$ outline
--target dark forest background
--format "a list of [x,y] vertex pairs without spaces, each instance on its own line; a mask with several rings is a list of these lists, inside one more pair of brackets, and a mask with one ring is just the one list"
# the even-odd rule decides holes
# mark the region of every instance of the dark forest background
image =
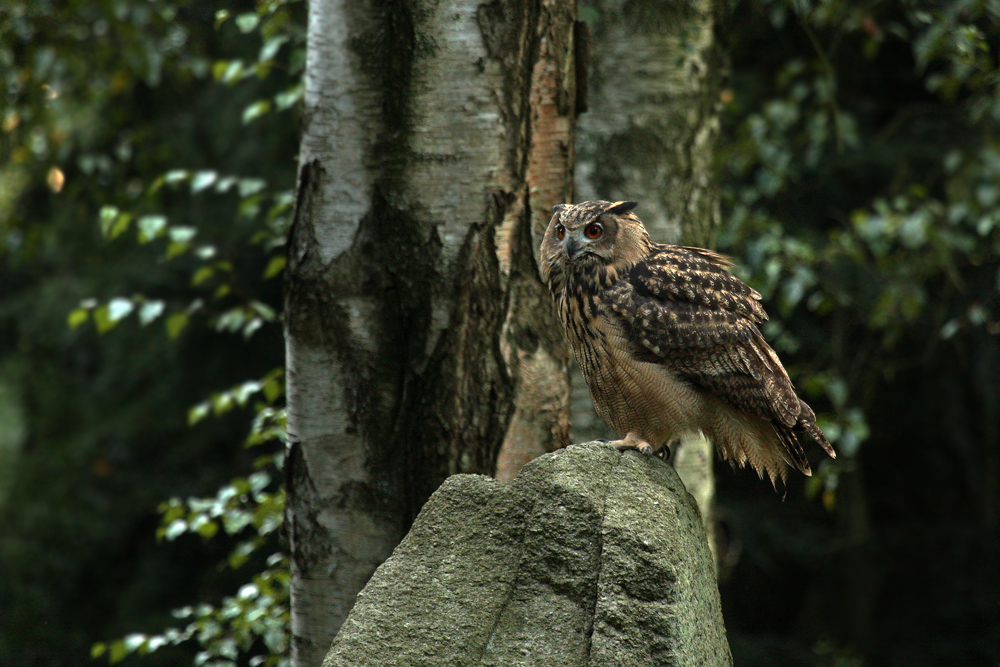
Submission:
[[[306,5],[294,0],[204,3],[133,0],[7,0],[0,8],[0,565],[0,666],[78,666],[90,659],[165,664],[279,664],[287,645],[287,571],[281,551],[281,248],[293,201]],[[726,4],[720,37],[730,52],[718,165],[724,196],[717,246],[737,259],[740,275],[763,293],[772,319],[766,331],[840,452],[810,479],[792,479],[784,496],[746,471],[717,467],[724,559],[720,591],[736,665],[1000,665],[1000,12],[996,2],[752,0]],[[640,20],[643,2],[629,4]]]

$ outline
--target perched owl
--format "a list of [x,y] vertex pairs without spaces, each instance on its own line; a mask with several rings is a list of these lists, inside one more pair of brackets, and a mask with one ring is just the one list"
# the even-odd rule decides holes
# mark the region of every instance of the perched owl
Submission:
[[712,250],[653,243],[640,220],[632,211],[637,202],[593,202],[557,205],[541,245],[541,268],[597,409],[622,438],[613,444],[652,453],[672,444],[684,433],[702,431],[725,459],[742,467],[749,463],[762,476],[767,473],[773,483],[786,477],[786,463],[809,476],[811,469],[796,433],[806,431],[834,458],[834,450],[816,423],[814,412],[797,394],[777,355],[764,340],[757,326],[767,319],[759,294],[726,270],[733,262]]

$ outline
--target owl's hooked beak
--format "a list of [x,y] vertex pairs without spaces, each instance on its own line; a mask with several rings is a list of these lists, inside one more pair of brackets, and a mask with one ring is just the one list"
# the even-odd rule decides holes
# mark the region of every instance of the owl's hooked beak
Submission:
[[563,244],[563,249],[565,254],[570,261],[576,260],[574,259],[582,253],[582,248],[574,236],[568,236]]

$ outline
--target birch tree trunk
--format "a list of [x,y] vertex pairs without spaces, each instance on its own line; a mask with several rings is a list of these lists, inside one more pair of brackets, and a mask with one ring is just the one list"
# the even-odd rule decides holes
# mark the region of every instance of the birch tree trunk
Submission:
[[[717,0],[692,0],[668,3],[639,3],[626,0],[584,0],[580,12],[592,27],[588,112],[579,118],[576,180],[579,199],[636,200],[640,204],[637,211],[655,241],[709,246],[719,219],[719,193],[713,166],[715,144],[719,126],[721,82],[725,74],[725,61],[715,33],[719,21]],[[714,496],[713,451],[704,437],[683,441],[674,463],[689,492],[696,498],[711,536],[711,509]],[[602,424],[592,411],[581,376],[574,372],[573,385],[574,438],[578,439],[582,425],[584,439],[601,435]]]
[[286,465],[288,497],[286,518],[292,565],[292,660],[295,667],[318,667],[362,585],[400,540],[425,499],[447,475],[466,471],[512,477],[525,459],[568,443],[568,353],[535,264],[535,251],[554,204],[571,200],[576,92],[573,56],[574,0],[528,0],[479,4],[471,0],[310,0],[306,86],[296,217],[288,236],[285,304],[289,454]]

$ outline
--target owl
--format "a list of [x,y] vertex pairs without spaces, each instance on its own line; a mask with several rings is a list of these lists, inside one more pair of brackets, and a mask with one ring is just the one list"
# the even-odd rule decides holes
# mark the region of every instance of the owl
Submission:
[[712,250],[654,243],[634,212],[636,202],[592,201],[574,205],[558,204],[541,244],[541,274],[551,291],[559,315],[598,412],[622,438],[613,443],[621,449],[634,448],[651,455],[673,445],[684,433],[704,433],[722,457],[741,467],[749,464],[762,476],[785,481],[789,465],[810,476],[811,468],[796,434],[807,431],[832,458],[836,453],[817,425],[813,410],[799,398],[783,366],[757,327],[768,318],[759,302],[761,295],[727,271],[733,262]]

